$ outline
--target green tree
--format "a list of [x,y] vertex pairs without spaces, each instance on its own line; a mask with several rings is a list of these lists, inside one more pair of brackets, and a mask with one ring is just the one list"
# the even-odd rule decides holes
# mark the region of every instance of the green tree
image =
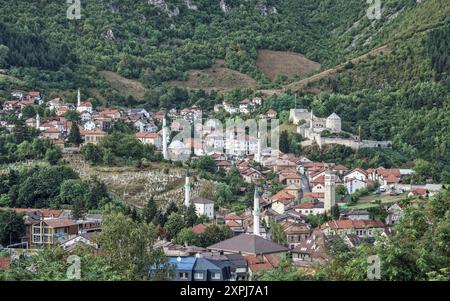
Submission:
[[193,232],[192,229],[188,228],[183,228],[176,236],[174,242],[177,244],[181,245],[196,246],[199,244],[199,239],[200,241],[199,235]]
[[289,153],[290,151],[290,145],[288,132],[285,130],[281,132],[279,142],[280,151],[284,153]]
[[143,218],[145,222],[150,223],[154,222],[154,219],[156,215],[157,211],[157,206],[155,202],[153,197],[151,197],[143,211]]
[[287,244],[287,235],[285,234],[281,225],[275,222],[272,222],[270,226],[271,239],[275,242],[279,244],[283,245]]
[[7,61],[8,57],[9,49],[8,47],[4,45],[0,45],[0,68],[4,68],[7,67]]
[[174,238],[184,227],[184,222],[183,217],[179,214],[175,212],[172,212],[168,217],[164,227],[169,237],[170,238]]
[[15,243],[21,242],[21,238],[25,235],[25,226],[21,215],[17,214],[13,211],[3,210],[0,209],[0,244],[6,246]]
[[48,149],[45,154],[45,159],[52,165],[56,165],[62,157],[62,153],[60,149],[55,147],[54,148]]
[[[121,213],[112,213],[104,216],[102,223],[102,230],[97,240],[100,244],[105,253],[105,258],[108,263],[115,271],[119,271],[128,280],[162,280],[170,278],[171,269],[168,264],[167,259],[162,251],[154,248],[154,244],[157,238],[155,227],[150,224],[136,222]],[[150,268],[153,273],[148,273]]]
[[101,148],[98,146],[90,143],[88,144],[83,146],[81,150],[81,152],[86,160],[87,160],[94,164],[101,164],[103,155]]
[[23,142],[24,141],[29,140],[31,135],[30,132],[27,127],[25,122],[22,118],[18,118],[14,123],[13,134],[16,144],[19,144]]
[[233,234],[229,227],[225,225],[217,225],[213,224],[206,227],[203,234],[200,237],[200,241],[201,247],[207,247],[230,238],[234,235]]
[[80,121],[80,113],[78,111],[74,110],[68,110],[65,115],[65,118],[68,120],[73,122],[73,124]]
[[81,144],[83,140],[82,140],[80,132],[78,125],[74,122],[73,121],[71,129],[67,142],[78,146],[79,145]]
[[340,216],[340,210],[339,205],[335,204],[336,205],[332,206],[331,211],[331,216],[333,220],[339,220]]
[[194,204],[190,204],[190,206],[186,208],[185,209],[185,218],[184,216],[185,223],[185,227],[192,227],[195,225],[196,225],[198,218]]

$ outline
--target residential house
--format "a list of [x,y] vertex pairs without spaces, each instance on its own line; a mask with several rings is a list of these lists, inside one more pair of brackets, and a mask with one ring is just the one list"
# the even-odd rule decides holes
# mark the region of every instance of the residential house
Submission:
[[95,145],[100,143],[103,138],[107,136],[107,133],[99,129],[95,129],[91,131],[80,131],[81,136],[84,137],[84,143],[86,144],[90,143]]
[[271,208],[279,214],[284,214],[285,212],[293,207],[296,199],[297,198],[286,191],[282,190],[270,198],[271,202]]
[[162,148],[162,138],[158,133],[146,132],[139,132],[135,134],[137,140],[138,139],[142,144],[146,144],[153,145],[157,148],[160,149]]
[[78,226],[76,222],[68,219],[57,218],[51,219],[37,221],[32,223],[30,236],[28,238],[28,242],[30,246],[38,247],[47,246],[52,246],[60,243],[64,241],[72,238],[78,235]]
[[295,211],[303,215],[316,215],[323,214],[325,213],[324,204],[323,202],[306,202],[296,205],[294,208]]
[[255,183],[263,179],[265,179],[264,178],[263,174],[259,171],[253,168],[246,168],[248,169],[241,170],[240,173],[246,183]]
[[305,224],[297,222],[293,222],[285,220],[280,223],[281,226],[287,238],[287,245],[290,250],[294,249],[299,243],[309,237],[311,233],[311,229]]
[[196,197],[191,199],[192,204],[194,204],[196,211],[197,215],[200,216],[207,216],[210,220],[214,219],[214,201],[211,200],[206,198],[198,197]]
[[315,229],[312,233],[307,239],[303,240],[291,251],[293,263],[298,266],[307,267],[315,264],[320,263],[328,262],[331,258],[328,253],[329,245],[329,240],[327,236],[319,229]]
[[264,115],[265,117],[269,119],[273,119],[277,118],[277,112],[275,110],[271,109],[269,109]]
[[366,210],[356,210],[353,209],[349,210],[341,210],[340,217],[340,219],[355,220],[369,220],[370,218],[370,213]]
[[225,225],[230,228],[232,232],[236,235],[241,234],[245,232],[244,218],[234,213],[230,213],[224,216]]
[[335,220],[326,223],[320,226],[324,233],[328,235],[334,235],[353,234],[359,237],[364,238],[373,238],[377,230],[383,234],[385,230],[385,226],[383,222],[374,220]]
[[402,206],[398,204],[393,204],[387,209],[388,215],[386,218],[386,225],[391,226],[397,224],[398,222],[405,213],[404,210],[404,206]]
[[81,102],[79,106],[77,106],[76,110],[81,113],[85,111],[92,113],[93,110],[93,106],[91,102]]
[[356,168],[346,175],[344,177],[344,184],[350,194],[352,194],[359,190],[367,187],[368,177],[368,173],[360,168]]

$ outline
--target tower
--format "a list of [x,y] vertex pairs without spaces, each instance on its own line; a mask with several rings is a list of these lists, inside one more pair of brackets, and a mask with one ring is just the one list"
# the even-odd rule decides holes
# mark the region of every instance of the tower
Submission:
[[77,96],[77,107],[80,107],[81,103],[81,96],[80,89],[78,89]]
[[185,183],[185,196],[184,205],[187,207],[191,206],[190,205],[190,179],[189,172],[187,172]]
[[259,188],[255,187],[254,200],[253,223],[253,234],[256,235],[260,236],[260,209],[259,198],[258,189]]
[[36,115],[36,129],[39,129],[40,127],[40,116],[38,112]]
[[336,177],[332,170],[328,167],[326,171],[325,172],[325,185],[324,202],[324,206],[325,212],[331,212],[331,209],[336,203],[335,189],[336,183]]
[[257,163],[261,163],[261,135],[259,131],[258,130],[258,134],[257,149],[257,153],[255,155],[255,160]]
[[163,123],[163,157],[166,160],[170,159],[169,158],[168,153],[168,149],[167,142],[168,144],[167,137],[168,133],[167,132],[167,128],[166,119],[164,116]]
[[314,117],[313,110],[311,110],[310,123],[310,128],[312,131],[314,126],[313,125]]

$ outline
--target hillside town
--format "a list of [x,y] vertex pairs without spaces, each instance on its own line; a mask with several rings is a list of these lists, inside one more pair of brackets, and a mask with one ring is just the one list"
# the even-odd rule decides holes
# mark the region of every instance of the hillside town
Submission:
[[[405,200],[409,200],[409,207],[425,203],[442,189],[443,185],[437,183],[417,184],[404,180],[415,173],[414,169],[349,167],[333,162],[314,162],[306,157],[280,151],[263,143],[264,135],[251,136],[244,127],[221,128],[216,122],[200,124],[202,135],[181,140],[173,139],[178,134],[197,126],[196,119],[211,115],[195,105],[187,109],[152,112],[140,107],[125,109],[121,108],[95,107],[90,101],[83,101],[78,89],[76,102],[66,102],[60,98],[46,100],[44,95],[37,91],[11,93],[11,100],[5,101],[0,112],[0,126],[12,132],[16,126],[12,115],[22,118],[29,106],[38,106],[52,113],[45,116],[37,115],[25,119],[26,126],[37,131],[39,139],[45,140],[61,149],[61,153],[79,153],[83,145],[100,145],[116,122],[124,123],[134,129],[135,138],[140,144],[153,146],[164,162],[182,162],[194,158],[208,157],[213,161],[217,173],[237,172],[246,187],[241,187],[242,191],[252,195],[251,205],[239,212],[223,207],[212,197],[193,196],[192,187],[198,179],[187,171],[183,183],[184,197],[170,201],[186,208],[193,206],[199,221],[188,230],[199,236],[205,235],[212,225],[221,225],[231,233],[230,237],[205,246],[191,245],[160,236],[153,247],[163,252],[174,271],[171,281],[245,281],[258,279],[259,273],[277,269],[286,258],[290,258],[292,266],[299,269],[314,270],[316,266],[331,261],[330,247],[337,239],[352,250],[363,243],[375,244],[381,237],[389,237],[406,210]],[[95,239],[102,231],[102,213],[97,211],[88,212],[80,217],[70,208],[30,208],[2,207],[1,211],[12,211],[22,216],[26,231],[20,242],[1,246],[0,270],[5,271],[23,256],[33,256],[47,247],[58,248],[69,254],[81,246],[86,247],[98,254],[102,254],[102,246]],[[326,118],[317,118],[311,110],[292,108],[289,121],[304,138],[303,145],[342,144],[357,150],[361,148],[389,148],[392,142],[361,140],[356,134],[342,133],[341,118],[335,113]],[[255,115],[255,109],[265,101],[261,96],[242,100],[237,107],[225,101],[214,107],[214,112],[224,111],[244,118]],[[272,109],[255,117],[269,123],[275,120],[280,113]],[[79,146],[69,145],[68,138],[77,127],[82,140]],[[356,206],[352,199],[367,198],[366,206]],[[368,208],[380,208],[378,215]]]

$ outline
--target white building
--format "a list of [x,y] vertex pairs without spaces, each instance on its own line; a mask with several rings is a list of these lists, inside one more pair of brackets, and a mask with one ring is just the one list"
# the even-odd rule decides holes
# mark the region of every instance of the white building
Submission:
[[359,190],[367,187],[368,177],[368,176],[367,172],[361,169],[357,168],[356,168],[346,175],[344,177],[344,182],[345,186],[350,194],[352,194]]
[[214,219],[214,201],[204,198],[198,197],[191,199],[192,204],[194,204],[196,211],[196,212],[198,216],[202,216],[202,215],[206,216],[210,219]]

